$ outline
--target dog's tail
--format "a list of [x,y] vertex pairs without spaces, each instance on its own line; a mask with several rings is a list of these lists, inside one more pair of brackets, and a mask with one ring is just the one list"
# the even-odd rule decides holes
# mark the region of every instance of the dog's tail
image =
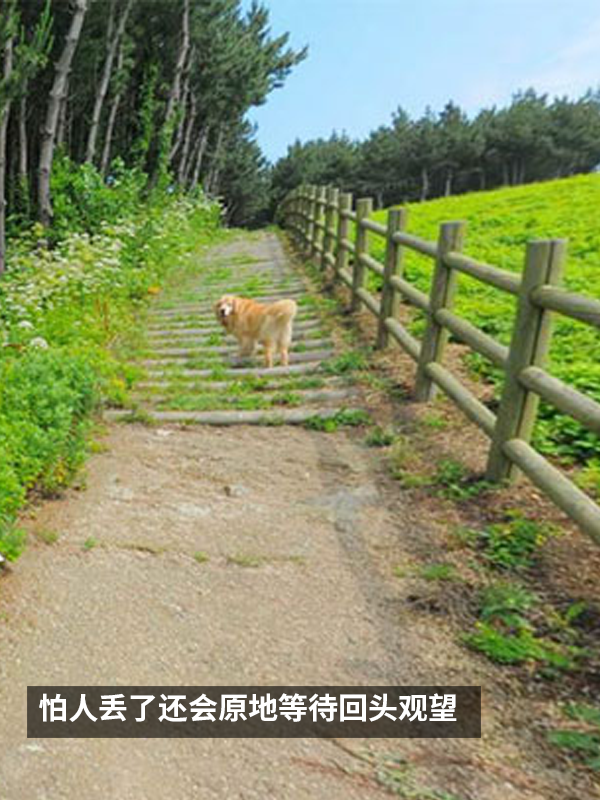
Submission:
[[293,300],[289,299],[284,299],[271,304],[269,308],[269,314],[278,319],[285,319],[290,321],[294,319],[297,313],[298,309],[297,303]]

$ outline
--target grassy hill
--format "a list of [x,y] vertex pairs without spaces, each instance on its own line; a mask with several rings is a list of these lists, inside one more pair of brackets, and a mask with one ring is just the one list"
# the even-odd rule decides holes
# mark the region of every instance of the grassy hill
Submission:
[[[410,206],[409,232],[435,241],[440,222],[463,219],[468,223],[465,252],[472,257],[513,272],[522,271],[527,241],[538,238],[563,237],[569,240],[568,257],[564,284],[571,290],[600,297],[600,175],[588,175],[542,183],[441,199]],[[600,400],[600,333],[588,326],[559,317],[556,323],[550,366],[552,373]],[[457,312],[502,342],[508,343],[514,315],[514,298],[461,274],[456,304]],[[572,421],[556,414],[552,409],[544,408],[536,435],[538,445],[547,452],[582,460],[594,455],[600,458],[600,441]],[[406,253],[406,277],[425,292],[429,288],[433,261],[413,253]],[[473,367],[497,382],[501,376],[476,356],[470,361]],[[383,240],[373,237],[372,252],[381,259],[384,247]],[[416,314],[413,331],[420,334],[424,323]],[[386,212],[378,212],[374,217],[385,222]]]

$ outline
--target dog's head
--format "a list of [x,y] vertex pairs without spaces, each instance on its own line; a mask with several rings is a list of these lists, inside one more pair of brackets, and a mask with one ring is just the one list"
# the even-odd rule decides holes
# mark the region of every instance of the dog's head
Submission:
[[225,295],[215,304],[215,310],[218,321],[225,325],[228,321],[236,312],[236,297],[229,295]]

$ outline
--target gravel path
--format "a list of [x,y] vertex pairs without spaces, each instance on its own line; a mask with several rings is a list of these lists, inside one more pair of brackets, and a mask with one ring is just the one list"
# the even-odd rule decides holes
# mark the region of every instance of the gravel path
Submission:
[[[565,775],[545,772],[528,751],[529,734],[512,730],[497,707],[499,694],[487,693],[484,742],[441,741],[191,740],[27,740],[25,728],[26,685],[232,685],[327,684],[338,685],[465,683],[490,685],[488,669],[459,646],[453,633],[429,615],[411,612],[390,567],[406,542],[426,531],[421,515],[379,477],[376,455],[343,431],[330,435],[289,426],[185,427],[114,424],[108,431],[106,451],[91,458],[86,491],[70,491],[64,498],[43,504],[26,524],[37,538],[0,587],[0,800],[251,800],[348,800],[392,796],[424,800],[538,800],[570,796]],[[258,243],[273,255],[277,271],[286,275],[276,240],[269,236]],[[49,530],[61,535],[55,545],[40,541]],[[390,772],[390,753],[404,765]],[[256,255],[256,238],[246,247]]]

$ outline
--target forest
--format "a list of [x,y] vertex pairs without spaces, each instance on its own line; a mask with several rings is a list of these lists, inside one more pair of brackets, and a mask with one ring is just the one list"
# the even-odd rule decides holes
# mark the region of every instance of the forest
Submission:
[[147,193],[159,185],[186,191],[202,184],[206,193],[222,199],[229,223],[247,222],[267,205],[268,181],[265,161],[254,139],[254,130],[245,118],[248,109],[263,102],[272,90],[282,85],[289,72],[307,53],[289,48],[287,33],[274,38],[270,32],[268,11],[256,1],[244,13],[238,0],[76,0],[6,0],[0,10],[0,272],[5,266],[4,232],[6,223],[13,232],[37,219],[46,229],[53,222],[69,230],[91,222],[81,218],[103,213],[88,206],[112,199],[103,189],[125,179]]
[[439,114],[429,109],[416,121],[402,107],[396,111],[390,124],[379,127],[363,141],[354,141],[346,135],[335,133],[328,139],[294,143],[272,170],[272,188],[274,203],[279,202],[290,190],[303,183],[320,185],[331,184],[356,195],[373,197],[380,208],[407,201],[420,201],[473,191],[519,185],[589,172],[600,164],[600,91],[589,91],[577,99],[549,97],[530,89],[515,94],[507,107],[482,109],[472,120],[455,102],[448,102]]
[[130,363],[144,309],[173,272],[195,268],[201,250],[225,235],[224,223],[236,225],[255,220],[269,206],[268,170],[245,113],[264,101],[306,54],[289,47],[287,34],[271,35],[268,10],[258,2],[243,7],[239,0],[2,0],[0,11],[0,555],[11,561],[20,552],[24,539],[15,518],[33,489],[51,497],[74,479],[89,450],[95,411],[104,406],[122,407],[138,374]]
[[[93,230],[95,218],[123,212],[122,203],[132,203],[158,187],[185,192],[201,187],[206,195],[220,200],[227,224],[256,226],[270,220],[284,195],[301,183],[334,184],[357,195],[374,196],[378,207],[589,172],[600,163],[600,92],[591,90],[579,98],[550,98],[531,89],[516,94],[508,106],[482,109],[473,119],[452,100],[438,113],[428,108],[418,120],[399,107],[389,124],[380,126],[361,142],[337,132],[326,139],[292,143],[286,156],[271,166],[262,152],[246,112],[262,103],[306,57],[308,50],[291,48],[288,34],[272,34],[268,10],[257,1],[244,11],[240,0],[6,0],[0,12],[0,273],[5,267],[5,230],[15,235],[38,220],[51,239],[76,228]],[[128,189],[120,194],[110,189],[126,185]]]

